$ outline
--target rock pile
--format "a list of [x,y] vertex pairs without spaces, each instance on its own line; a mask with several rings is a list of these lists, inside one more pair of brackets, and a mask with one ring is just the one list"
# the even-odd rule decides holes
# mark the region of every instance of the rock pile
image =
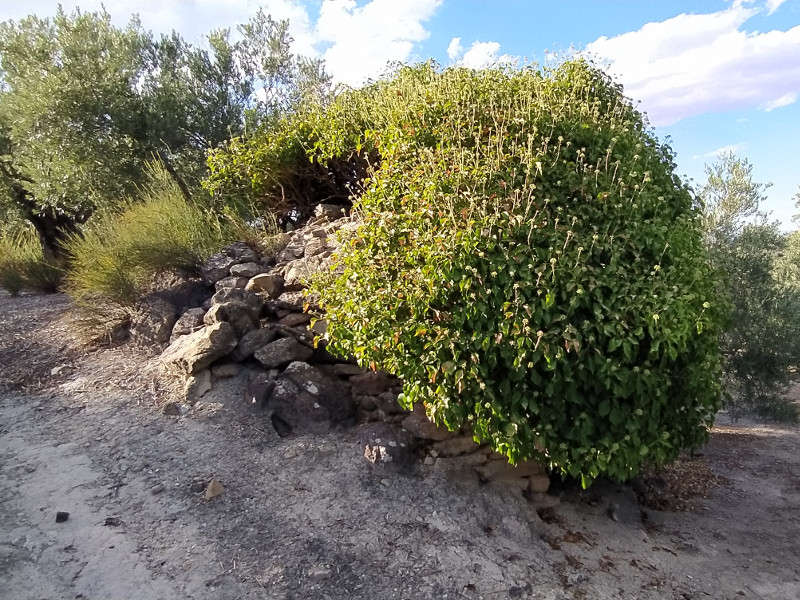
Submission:
[[552,499],[545,494],[550,481],[540,464],[530,461],[512,467],[506,458],[477,443],[467,434],[455,434],[429,421],[421,404],[409,413],[397,401],[403,382],[390,374],[362,369],[352,360],[331,355],[321,343],[315,348],[314,335],[324,333],[324,321],[319,321],[310,329],[311,316],[305,312],[303,290],[313,273],[328,267],[333,253],[338,247],[337,231],[355,228],[355,221],[344,214],[341,207],[320,205],[313,219],[305,227],[284,236],[282,247],[272,259],[265,260],[241,241],[231,245],[209,259],[202,269],[203,283],[215,292],[199,306],[185,308],[178,317],[163,298],[149,299],[141,312],[151,317],[135,319],[137,337],[168,344],[160,360],[185,378],[185,405],[166,408],[172,414],[181,414],[210,391],[216,379],[237,375],[245,368],[249,373],[244,400],[262,410],[280,436],[296,433],[324,433],[332,428],[373,422],[385,424],[383,435],[364,438],[365,457],[374,463],[398,460],[414,446],[408,439],[425,441],[420,445],[428,449],[422,467],[447,475],[469,469],[485,481],[503,481],[523,491],[537,506],[549,505]]

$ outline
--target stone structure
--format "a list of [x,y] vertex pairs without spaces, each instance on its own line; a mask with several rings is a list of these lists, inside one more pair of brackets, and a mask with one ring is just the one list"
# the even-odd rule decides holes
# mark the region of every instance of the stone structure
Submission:
[[[314,344],[314,336],[325,331],[323,320],[309,330],[311,316],[304,312],[303,291],[311,275],[330,264],[331,256],[338,246],[337,231],[355,227],[353,219],[341,216],[341,208],[322,206],[306,226],[284,236],[284,244],[273,259],[265,261],[243,242],[230,245],[208,260],[202,269],[203,283],[214,288],[202,307],[189,307],[170,321],[174,324],[168,334],[164,329],[169,310],[159,298],[152,325],[142,321],[138,326],[152,341],[170,341],[160,357],[163,363],[185,378],[186,405],[191,406],[212,388],[215,379],[238,374],[243,367],[250,371],[244,400],[262,410],[280,436],[296,433],[323,433],[335,427],[374,423],[373,434],[362,437],[365,458],[373,463],[408,461],[413,448],[415,461],[422,460],[424,469],[458,478],[466,473],[485,481],[502,482],[523,491],[536,506],[547,507],[556,500],[546,494],[550,481],[541,464],[529,460],[515,466],[463,432],[454,433],[429,421],[421,404],[408,412],[397,401],[403,382],[390,374],[362,369],[354,361],[337,357]],[[183,414],[184,410],[170,408],[170,414]]]

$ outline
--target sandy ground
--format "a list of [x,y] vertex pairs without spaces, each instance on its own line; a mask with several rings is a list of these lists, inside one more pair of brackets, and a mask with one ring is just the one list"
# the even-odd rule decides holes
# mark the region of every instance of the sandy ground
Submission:
[[[631,486],[600,482],[586,492],[565,485],[552,490],[562,498],[557,508],[537,514],[517,491],[468,479],[447,481],[415,464],[391,469],[365,461],[358,429],[314,437],[280,438],[241,398],[242,377],[220,381],[211,399],[183,417],[165,417],[159,409],[169,396],[169,385],[159,375],[154,357],[124,349],[79,350],[63,318],[70,306],[63,296],[0,297],[0,598],[17,599],[341,599],[535,598],[540,599],[755,599],[792,600],[800,598],[800,436],[798,428],[721,421],[701,455],[682,460],[671,470],[647,480],[647,505],[688,510],[656,510],[639,502]],[[214,477],[225,489],[213,500],[204,499],[203,486]],[[58,511],[69,512],[67,521],[55,522]]]

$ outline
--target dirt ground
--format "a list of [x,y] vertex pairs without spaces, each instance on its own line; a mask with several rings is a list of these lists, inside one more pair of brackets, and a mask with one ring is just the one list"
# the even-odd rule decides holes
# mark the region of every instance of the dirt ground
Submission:
[[[743,599],[795,600],[800,592],[800,429],[720,420],[703,452],[633,487],[600,482],[585,492],[564,484],[551,490],[562,499],[557,507],[537,514],[516,490],[469,481],[446,480],[419,465],[391,470],[365,461],[357,429],[320,436],[280,438],[241,397],[242,377],[219,381],[212,397],[181,417],[164,416],[159,409],[170,395],[169,385],[158,373],[156,357],[127,349],[80,350],[64,320],[70,301],[60,295],[0,297],[0,599],[63,599],[407,599]],[[214,477],[225,487],[221,495],[206,501],[202,489]],[[58,511],[70,513],[67,521],[55,522]]]

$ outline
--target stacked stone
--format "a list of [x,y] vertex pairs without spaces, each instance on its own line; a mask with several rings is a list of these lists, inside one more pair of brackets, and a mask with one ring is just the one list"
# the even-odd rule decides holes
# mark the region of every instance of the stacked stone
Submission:
[[[203,282],[216,291],[199,307],[189,308],[176,320],[167,309],[151,313],[155,322],[140,325],[140,331],[158,331],[162,339],[169,330],[169,343],[160,360],[185,376],[186,405],[191,405],[207,394],[216,378],[236,376],[245,368],[250,371],[244,399],[265,411],[279,435],[324,432],[337,425],[373,422],[398,423],[416,438],[432,442],[425,462],[441,472],[471,468],[485,481],[501,481],[525,491],[537,505],[546,505],[549,480],[540,465],[531,461],[512,467],[503,456],[492,453],[488,446],[476,444],[470,435],[454,434],[428,420],[421,404],[410,413],[397,402],[403,382],[389,374],[362,369],[353,361],[334,356],[322,346],[315,348],[314,335],[324,333],[324,320],[309,329],[311,318],[304,310],[304,288],[313,274],[329,266],[332,254],[339,247],[336,232],[357,225],[337,207],[321,205],[312,221],[297,231],[284,235],[280,249],[271,261],[264,261],[246,243],[234,243],[209,259],[202,269]],[[172,414],[180,414],[183,410],[170,407]]]
[[427,417],[423,405],[415,405],[413,412],[402,421],[402,427],[417,437],[433,441],[424,460],[424,464],[443,474],[463,473],[472,470],[483,482],[497,482],[515,487],[521,491],[539,508],[548,508],[556,503],[557,499],[546,494],[551,482],[544,468],[537,460],[523,460],[514,465],[509,464],[507,457],[492,450],[490,446],[476,442],[471,433],[460,432],[455,434],[444,427],[434,425]]

